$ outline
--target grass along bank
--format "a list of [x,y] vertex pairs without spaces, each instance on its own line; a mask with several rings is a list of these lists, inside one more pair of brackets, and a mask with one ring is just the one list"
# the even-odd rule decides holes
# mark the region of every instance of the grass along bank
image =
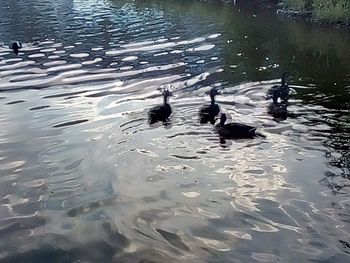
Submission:
[[325,23],[339,23],[349,25],[350,23],[350,0],[282,0],[285,11],[291,11],[301,15],[306,15],[310,17],[314,21]]

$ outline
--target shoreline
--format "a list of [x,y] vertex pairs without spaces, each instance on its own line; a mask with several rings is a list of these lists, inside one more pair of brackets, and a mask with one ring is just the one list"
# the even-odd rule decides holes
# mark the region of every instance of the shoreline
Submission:
[[[264,5],[268,8],[272,7],[276,9],[276,14],[284,16],[294,20],[304,21],[315,24],[335,29],[350,29],[350,3],[349,6],[349,16],[344,19],[328,18],[316,18],[315,12],[311,4],[305,4],[304,0],[293,1],[289,0],[254,0],[250,2],[255,2]],[[242,0],[198,0],[202,2],[215,3],[232,4],[238,6],[247,4]],[[299,5],[304,2],[304,6],[295,6],[293,7],[291,3],[294,3],[298,1]]]
[[[301,7],[294,4],[294,7],[289,4],[290,0],[281,0],[281,2],[277,4],[278,9],[276,10],[277,14],[281,14],[296,20],[302,20],[307,21],[311,23],[321,25],[332,28],[337,29],[350,29],[350,10],[346,10],[347,7],[343,6],[343,9],[341,9],[343,17],[341,18],[337,18],[334,10],[332,12],[331,8],[335,8],[334,6],[322,9],[319,8],[318,12],[326,13],[328,11],[328,17],[325,15],[317,17],[317,11],[315,11],[316,7],[314,7],[311,2],[308,6],[304,2],[304,6]],[[348,17],[344,17],[345,12],[349,12]],[[298,0],[299,4],[305,0]],[[333,16],[330,15],[334,12]]]
[[341,29],[346,30],[350,30],[350,24],[349,24],[342,22],[328,22],[315,20],[313,19],[313,15],[311,11],[305,12],[299,12],[291,10],[279,9],[277,9],[276,13],[287,18],[297,21],[303,21],[316,25],[325,26],[323,27],[329,28],[341,30]]

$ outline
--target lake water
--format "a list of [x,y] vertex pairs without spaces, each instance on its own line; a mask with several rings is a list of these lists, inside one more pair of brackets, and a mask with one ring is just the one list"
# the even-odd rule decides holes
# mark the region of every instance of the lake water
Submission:
[[[277,15],[276,10],[263,4],[209,4],[198,1],[164,0],[137,1],[79,0],[0,0],[0,262],[297,262],[349,262],[350,255],[350,31],[329,29]],[[198,109],[210,100],[206,92],[215,86],[222,90],[216,101],[232,120],[256,126],[267,137],[221,143],[212,125],[199,125]],[[279,82],[282,71],[290,71],[293,93],[289,101],[287,120],[277,119],[268,113],[270,104],[263,98],[269,87]],[[162,102],[159,89],[165,87],[171,89],[174,96],[169,99],[174,111],[169,125],[147,125],[147,109]],[[9,51],[8,44],[13,40],[19,40],[24,44],[18,56]]]

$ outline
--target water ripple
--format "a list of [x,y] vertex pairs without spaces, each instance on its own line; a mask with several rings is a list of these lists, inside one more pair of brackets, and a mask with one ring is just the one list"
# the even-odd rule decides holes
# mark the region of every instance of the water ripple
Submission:
[[[349,78],[338,65],[347,65],[348,50],[337,43],[348,43],[348,35],[329,34],[287,22],[276,22],[274,13],[265,10],[266,16],[257,15],[254,7],[210,5],[199,2],[157,1],[40,1],[0,2],[0,8],[6,10],[0,18],[0,32],[5,43],[0,43],[0,234],[6,237],[0,245],[0,262],[39,262],[46,258],[50,261],[119,262],[153,261],[218,262],[237,262],[321,261],[346,262],[349,252],[349,148]],[[231,120],[254,125],[266,138],[229,141],[222,145],[213,126],[198,124],[198,109],[211,101],[207,93],[213,86],[221,91],[216,101]],[[294,77],[291,98],[285,108],[287,118],[273,116],[273,106],[264,98],[268,89],[279,82],[280,70],[287,69]],[[163,103],[160,91],[165,87],[174,93],[169,99],[173,112],[168,124],[147,125],[148,108]],[[7,43],[14,39],[24,41],[18,57],[11,53]],[[305,31],[311,43],[304,44]],[[288,41],[283,48],[275,43],[284,43]],[[318,67],[309,67],[311,61]],[[308,73],[308,67],[317,70]],[[319,73],[322,80],[313,77]]]

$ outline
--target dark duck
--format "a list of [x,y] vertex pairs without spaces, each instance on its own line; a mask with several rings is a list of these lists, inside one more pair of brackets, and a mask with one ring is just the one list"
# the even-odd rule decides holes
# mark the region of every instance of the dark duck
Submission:
[[289,97],[290,89],[288,85],[289,78],[289,74],[288,72],[284,72],[282,75],[281,81],[281,85],[276,85],[270,88],[267,93],[266,95],[266,99],[273,99],[273,103],[278,103],[278,99],[282,100],[280,101],[284,103],[285,103],[288,101]]
[[162,105],[156,106],[150,109],[148,114],[149,120],[149,124],[153,124],[159,121],[166,122],[170,116],[172,112],[171,106],[169,105],[168,101],[168,97],[172,95],[172,93],[167,89],[162,90],[164,101]]
[[[250,139],[255,137],[259,135],[259,134],[256,133],[256,127],[251,126],[239,123],[229,123],[225,124],[225,123],[227,119],[226,114],[221,114],[220,121],[220,123],[215,126],[215,128],[220,137],[220,142],[224,143],[226,138],[227,139]],[[260,136],[264,137],[265,136],[261,135]]]
[[20,51],[18,50],[22,48],[22,44],[20,42],[16,41],[17,42],[12,42],[10,45],[10,47],[17,56],[19,52]]
[[216,123],[215,122],[215,117],[219,115],[220,109],[219,105],[215,103],[215,96],[219,94],[220,94],[216,88],[212,88],[209,93],[211,99],[211,103],[208,105],[204,105],[200,108],[199,113],[199,120],[201,124],[207,123],[209,122],[212,124]]

